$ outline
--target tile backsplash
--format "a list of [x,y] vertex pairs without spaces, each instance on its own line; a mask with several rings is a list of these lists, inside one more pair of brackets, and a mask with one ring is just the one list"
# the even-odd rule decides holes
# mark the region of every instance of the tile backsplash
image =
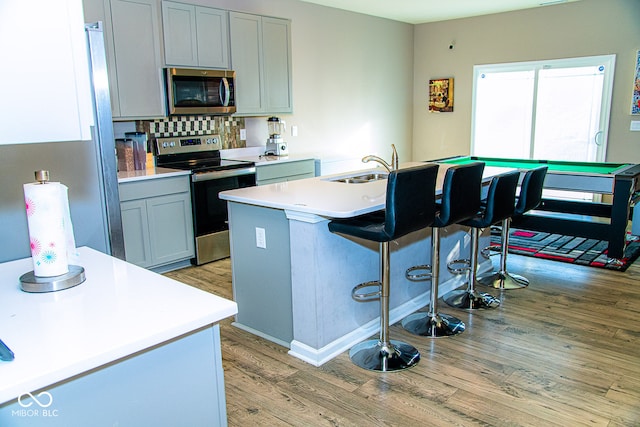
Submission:
[[136,121],[136,131],[147,132],[150,138],[152,145],[155,145],[155,138],[174,136],[193,136],[211,134],[221,135],[222,149],[246,148],[246,141],[240,139],[240,133],[241,129],[245,129],[245,118],[214,116],[172,116],[166,118],[158,119],[151,121]]

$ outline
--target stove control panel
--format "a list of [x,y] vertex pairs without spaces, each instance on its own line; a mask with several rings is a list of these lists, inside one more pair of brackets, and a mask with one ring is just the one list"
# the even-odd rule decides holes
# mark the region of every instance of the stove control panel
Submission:
[[158,138],[156,140],[157,151],[158,155],[174,154],[189,153],[207,151],[217,151],[221,149],[222,145],[220,135],[211,135],[185,136]]

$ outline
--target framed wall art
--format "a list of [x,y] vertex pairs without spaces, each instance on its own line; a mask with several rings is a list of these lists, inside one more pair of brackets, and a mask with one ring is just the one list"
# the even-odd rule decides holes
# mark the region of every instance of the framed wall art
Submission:
[[428,108],[429,112],[453,112],[454,102],[453,92],[454,82],[454,78],[442,78],[440,79],[435,79],[429,80],[429,106]]
[[632,96],[631,115],[640,115],[640,49],[636,53],[635,69],[634,78],[634,83]]

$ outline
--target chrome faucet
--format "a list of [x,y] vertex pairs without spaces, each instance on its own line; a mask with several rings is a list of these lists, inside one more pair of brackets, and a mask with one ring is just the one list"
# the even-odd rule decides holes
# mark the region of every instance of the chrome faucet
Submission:
[[366,163],[370,161],[374,161],[382,165],[389,173],[393,170],[397,170],[399,162],[398,158],[398,154],[394,144],[392,144],[392,155],[391,164],[388,163],[383,159],[377,156],[371,155],[366,156],[362,158],[362,162]]
[[392,156],[391,163],[393,167],[393,170],[398,170],[399,166],[399,157],[396,148],[394,144],[391,144],[392,150]]

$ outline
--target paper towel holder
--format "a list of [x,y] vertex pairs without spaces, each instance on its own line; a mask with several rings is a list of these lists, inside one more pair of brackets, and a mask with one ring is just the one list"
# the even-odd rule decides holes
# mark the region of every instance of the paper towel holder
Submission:
[[[21,289],[26,292],[35,293],[39,293],[59,291],[73,287],[83,283],[86,279],[85,272],[83,267],[69,264],[67,273],[61,275],[48,277],[40,277],[35,275],[34,271],[23,274],[20,278]],[[49,171],[45,170],[35,171],[35,179],[41,184],[46,184],[49,180]]]
[[41,277],[35,276],[34,271],[27,272],[20,277],[21,289],[26,292],[35,293],[53,292],[70,288],[78,285],[86,280],[85,272],[83,267],[69,264],[68,269],[68,273],[62,275],[49,277]]

